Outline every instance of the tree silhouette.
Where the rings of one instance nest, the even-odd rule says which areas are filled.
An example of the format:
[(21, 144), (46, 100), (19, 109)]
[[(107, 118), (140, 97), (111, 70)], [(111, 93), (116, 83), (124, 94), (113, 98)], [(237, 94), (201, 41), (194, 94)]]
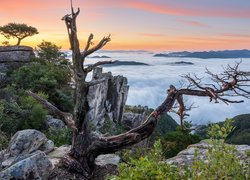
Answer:
[(9, 24), (2, 26), (0, 26), (0, 33), (6, 37), (8, 39), (10, 39), (10, 37), (19, 39), (16, 45), (20, 45), (22, 39), (26, 38), (27, 37), (32, 36), (39, 33), (35, 27), (29, 26), (25, 24), (9, 23)]

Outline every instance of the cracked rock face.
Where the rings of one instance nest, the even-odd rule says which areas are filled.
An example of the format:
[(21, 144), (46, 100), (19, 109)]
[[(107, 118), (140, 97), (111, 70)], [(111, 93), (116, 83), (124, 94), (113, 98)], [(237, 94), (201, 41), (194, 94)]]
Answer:
[(102, 79), (103, 81), (100, 83), (96, 85), (90, 87), (88, 95), (88, 101), (90, 110), (89, 111), (87, 115), (88, 120), (92, 122), (94, 126), (98, 128), (102, 127), (103, 124), (105, 120), (105, 118), (109, 118), (110, 119), (114, 122), (121, 122), (122, 118), (123, 112), (127, 98), (129, 88), (127, 80), (127, 78), (122, 76), (113, 76), (110, 72), (106, 73), (102, 73), (102, 68), (96, 68), (93, 72), (92, 82), (93, 81)]

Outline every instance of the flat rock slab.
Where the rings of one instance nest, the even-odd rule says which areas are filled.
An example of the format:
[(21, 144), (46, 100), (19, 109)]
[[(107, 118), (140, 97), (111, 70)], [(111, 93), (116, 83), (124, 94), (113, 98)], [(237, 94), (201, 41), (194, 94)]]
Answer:
[(110, 165), (114, 165), (118, 166), (118, 165), (120, 161), (120, 157), (118, 155), (114, 154), (106, 154), (104, 155), (99, 155), (95, 160), (95, 164), (101, 166)]
[(7, 62), (26, 62), (30, 61), (31, 58), (35, 56), (33, 50), (33, 48), (26, 46), (0, 46), (0, 63)]

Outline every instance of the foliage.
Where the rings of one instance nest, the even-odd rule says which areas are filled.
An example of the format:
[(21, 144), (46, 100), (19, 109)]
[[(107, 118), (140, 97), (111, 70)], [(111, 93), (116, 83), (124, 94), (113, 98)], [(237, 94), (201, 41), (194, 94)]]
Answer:
[(0, 151), (7, 148), (8, 144), (8, 138), (6, 134), (1, 130), (0, 131)]
[(139, 106), (133, 106), (125, 105), (125, 109), (124, 112), (129, 112), (136, 113), (140, 114), (145, 113), (148, 115), (154, 110), (150, 108), (149, 109), (146, 105), (145, 107), (143, 106), (137, 105)]
[(200, 141), (201, 140), (199, 136), (191, 134), (187, 132), (177, 129), (176, 131), (170, 132), (164, 135), (161, 139), (163, 150), (163, 154), (165, 157), (166, 158), (170, 158), (177, 155), (179, 152), (187, 148), (189, 144), (194, 144)]
[(36, 61), (39, 61), (41, 64), (50, 63), (58, 65), (69, 65), (69, 61), (64, 57), (66, 56), (63, 52), (59, 51), (61, 50), (61, 47), (60, 47), (55, 44), (51, 42), (45, 41), (42, 42), (42, 43), (38, 45), (37, 53), (38, 57), (37, 56)]
[(103, 126), (98, 130), (103, 134), (110, 135), (116, 135), (121, 133), (125, 131), (125, 127), (121, 124), (117, 123), (116, 124), (108, 117), (106, 117), (104, 121), (104, 122)]
[(232, 145), (225, 144), (225, 139), (228, 135), (234, 128), (232, 125), (232, 119), (227, 119), (224, 124), (220, 126), (216, 124), (210, 126), (208, 132), (211, 138), (209, 141), (211, 146), (208, 149), (206, 156), (206, 161), (198, 159), (198, 152), (196, 151), (195, 155), (195, 159), (193, 163), (190, 168), (186, 170), (185, 174), (185, 178), (199, 179), (204, 180), (209, 178), (210, 179), (248, 179), (250, 173), (246, 163), (242, 163), (237, 156), (238, 153), (235, 147)]
[(128, 180), (157, 179), (161, 180), (170, 179), (191, 179), (195, 180), (218, 179), (233, 179), (237, 180), (249, 178), (249, 168), (246, 163), (242, 163), (237, 156), (237, 151), (233, 145), (229, 145), (225, 144), (223, 138), (225, 138), (232, 128), (233, 130), (232, 121), (228, 119), (224, 126), (210, 126), (209, 133), (212, 139), (209, 141), (211, 145), (208, 150), (205, 161), (198, 158), (198, 151), (195, 152), (195, 158), (193, 163), (189, 166), (182, 168), (175, 166), (176, 165), (166, 163), (164, 156), (164, 148), (161, 142), (157, 141), (153, 149), (146, 155), (142, 157), (138, 158), (134, 158), (130, 157), (129, 161), (125, 163), (120, 163), (118, 170), (120, 175), (116, 176), (108, 177), (108, 179), (117, 180), (130, 179)]
[[(166, 114), (165, 114), (161, 116), (157, 124), (157, 126), (153, 134), (150, 138), (153, 139), (155, 139), (155, 137), (159, 137), (167, 133), (168, 132), (173, 131), (177, 128), (178, 124), (176, 122), (170, 115)], [(146, 116), (150, 115), (153, 111), (153, 109), (146, 107), (148, 106), (144, 107), (139, 105), (140, 106), (132, 106), (126, 105), (124, 111), (126, 112), (130, 112), (134, 113), (141, 114), (145, 113)]]
[(67, 145), (71, 144), (72, 133), (71, 133), (70, 129), (66, 128), (61, 129), (57, 130), (53, 129), (49, 128), (51, 129), (48, 129), (46, 133), (45, 133), (47, 138), (53, 141), (57, 147), (61, 146), (62, 145), (69, 144)]
[(49, 97), (50, 102), (54, 103), (63, 110), (70, 111), (72, 110), (72, 100), (70, 86), (69, 88), (68, 84), (70, 77), (67, 70), (60, 67), (52, 64), (48, 64), (44, 65), (37, 63), (32, 63), (28, 66), (24, 66), (15, 71), (12, 75), (12, 80), (13, 78), (12, 85), (18, 90), (31, 90), (35, 92), (43, 91), (47, 93)]
[(238, 144), (245, 144), (250, 145), (250, 140), (249, 142), (250, 136), (250, 114), (244, 114), (237, 116), (233, 118), (233, 126), (235, 126), (235, 129), (227, 136), (226, 141), (227, 143)]
[(190, 170), (185, 171), (185, 176), (188, 180), (188, 178), (205, 180), (209, 178), (210, 179), (233, 179), (237, 180), (246, 179), (249, 177), (249, 172), (246, 171), (245, 168), (246, 165), (242, 164), (237, 156), (237, 151), (233, 145), (227, 145), (222, 141), (218, 140), (214, 140), (210, 142), (212, 146), (208, 149), (208, 153), (206, 155), (206, 161), (198, 159), (196, 151), (194, 163), (191, 165)]
[(8, 39), (10, 39), (10, 37), (19, 39), (16, 45), (20, 45), (20, 41), (25, 38), (29, 36), (34, 36), (32, 35), (38, 34), (38, 32), (36, 28), (31, 26), (29, 26), (25, 24), (9, 23), (9, 24), (2, 26), (0, 26), (0, 33), (6, 37)]
[[(250, 145), (250, 140), (249, 142), (250, 136), (250, 114), (241, 114), (243, 115), (239, 115), (231, 119), (233, 120), (232, 124), (235, 128), (229, 133), (225, 140), (227, 143), (236, 144), (245, 144)], [(208, 134), (207, 132), (210, 125), (202, 125), (204, 126), (200, 126), (196, 129), (195, 133), (203, 138), (208, 138)], [(218, 122), (220, 123), (215, 123), (219, 126), (223, 126), (224, 122)]]
[(153, 149), (145, 156), (138, 159), (134, 159), (130, 158), (129, 162), (120, 164), (118, 170), (120, 175), (116, 176), (108, 177), (108, 179), (117, 180), (134, 180), (155, 179), (163, 179), (161, 180), (170, 179), (178, 179), (180, 171), (176, 166), (170, 165), (165, 162), (163, 156), (162, 157), (161, 145), (160, 141), (156, 141), (156, 142)]
[(10, 46), (9, 41), (3, 41), (2, 44), (4, 46)]
[(174, 119), (169, 115), (168, 114), (164, 114), (159, 120), (157, 124), (157, 125), (156, 129), (154, 133), (155, 133), (159, 136), (162, 136), (169, 132), (171, 132), (175, 130), (178, 126), (178, 125)]
[[(13, 100), (9, 101), (3, 100), (0, 101), (0, 118), (0, 123), (2, 126), (3, 131), (10, 137), (11, 136), (16, 132), (19, 130), (26, 129), (32, 129), (43, 130), (45, 127), (45, 123), (47, 112), (48, 111), (44, 110), (42, 106), (32, 98), (28, 96), (22, 95), (19, 99), (15, 101)], [(44, 97), (41, 92), (39, 94)]]
[(230, 132), (232, 132), (234, 130), (234, 126), (232, 124), (233, 120), (231, 119), (226, 119), (224, 123), (222, 124), (218, 124), (210, 125), (208, 129), (208, 135), (213, 139), (226, 139), (226, 138)]

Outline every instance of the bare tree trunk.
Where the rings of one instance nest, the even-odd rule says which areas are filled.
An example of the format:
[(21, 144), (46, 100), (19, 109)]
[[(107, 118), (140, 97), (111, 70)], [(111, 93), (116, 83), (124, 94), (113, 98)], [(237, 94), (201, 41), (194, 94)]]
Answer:
[(17, 42), (16, 46), (19, 46), (22, 39), (20, 38), (18, 38), (18, 42)]

